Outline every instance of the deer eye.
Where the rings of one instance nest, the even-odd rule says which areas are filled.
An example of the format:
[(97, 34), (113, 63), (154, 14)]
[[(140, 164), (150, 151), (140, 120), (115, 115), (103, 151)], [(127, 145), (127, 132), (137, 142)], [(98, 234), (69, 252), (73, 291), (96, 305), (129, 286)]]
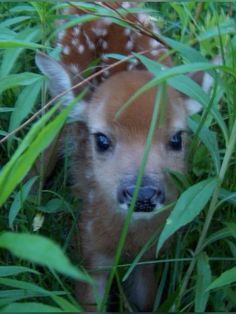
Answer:
[(101, 153), (107, 151), (111, 146), (111, 141), (105, 134), (101, 133), (96, 133), (95, 135), (94, 133), (96, 146), (97, 151)]
[(179, 131), (173, 135), (170, 139), (169, 142), (169, 146), (172, 150), (179, 151), (182, 149), (182, 131)]

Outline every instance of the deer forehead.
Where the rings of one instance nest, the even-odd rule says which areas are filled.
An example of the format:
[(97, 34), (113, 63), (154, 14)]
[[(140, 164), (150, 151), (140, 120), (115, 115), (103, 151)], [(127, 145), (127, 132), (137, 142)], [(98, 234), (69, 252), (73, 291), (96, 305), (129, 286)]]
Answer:
[[(105, 82), (97, 89), (91, 102), (88, 108), (88, 120), (89, 128), (94, 132), (104, 132), (115, 129), (129, 134), (136, 133), (142, 134), (146, 137), (150, 124), (153, 115), (153, 111), (155, 103), (155, 98), (158, 91), (158, 87), (149, 89), (140, 95), (132, 102), (124, 108), (123, 106), (127, 101), (135, 92), (152, 78), (152, 75), (146, 71), (131, 71), (129, 72), (123, 72), (113, 76)], [(168, 87), (165, 100), (160, 109), (162, 116), (161, 122), (158, 127), (165, 129), (167, 133), (185, 129), (186, 127), (186, 111), (178, 92)], [(120, 114), (116, 114), (120, 111)]]

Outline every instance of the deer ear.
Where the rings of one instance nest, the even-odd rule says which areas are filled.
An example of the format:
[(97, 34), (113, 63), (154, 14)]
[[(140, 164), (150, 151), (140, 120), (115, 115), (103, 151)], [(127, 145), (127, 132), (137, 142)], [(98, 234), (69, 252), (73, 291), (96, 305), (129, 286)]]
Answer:
[[(201, 111), (202, 109), (202, 105), (198, 102), (195, 100), (187, 97), (185, 100), (185, 106), (188, 114), (191, 115), (192, 115)], [(190, 78), (196, 83), (202, 87), (204, 90), (203, 85), (204, 78), (206, 74), (202, 71), (196, 71), (198, 72), (191, 73), (187, 76)]]
[[(204, 91), (204, 92), (208, 93), (211, 88), (212, 87), (214, 82), (214, 78), (209, 74), (206, 72), (201, 71), (197, 71), (188, 75), (194, 82), (201, 86)], [(196, 101), (189, 98), (185, 101), (187, 111), (190, 115), (198, 112), (202, 110), (202, 108), (201, 104)], [(220, 56), (216, 56), (211, 62), (213, 64), (218, 65), (222, 64), (222, 60)]]
[[(67, 90), (71, 88), (72, 86), (70, 77), (63, 65), (50, 57), (43, 53), (38, 51), (36, 54), (36, 56), (35, 60), (36, 64), (43, 74), (47, 76), (49, 80), (49, 89), (52, 97), (54, 97)], [(75, 98), (72, 91), (68, 91), (62, 98), (62, 105), (66, 105)]]
[[(38, 51), (36, 54), (35, 60), (36, 64), (43, 74), (47, 76), (49, 80), (49, 88), (51, 96), (54, 97), (65, 91), (71, 89), (72, 85), (70, 77), (64, 66), (59, 62), (55, 60), (43, 53)], [(86, 103), (83, 101), (79, 101), (70, 113), (69, 117), (70, 121), (84, 121), (84, 111)], [(75, 97), (72, 91), (68, 91), (66, 94), (61, 97), (61, 101), (63, 106), (68, 105)]]

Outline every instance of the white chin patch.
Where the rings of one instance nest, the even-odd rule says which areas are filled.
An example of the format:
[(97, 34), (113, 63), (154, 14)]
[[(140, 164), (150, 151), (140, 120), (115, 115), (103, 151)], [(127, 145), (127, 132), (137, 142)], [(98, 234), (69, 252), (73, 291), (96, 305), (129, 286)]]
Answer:
[(128, 209), (128, 205), (125, 203), (121, 203), (123, 204), (119, 204), (119, 206), (122, 211), (122, 212), (126, 212)]
[[(154, 209), (153, 211), (149, 212), (133, 212), (132, 217), (132, 219), (136, 220), (139, 219), (150, 219), (158, 213), (160, 212), (160, 210), (163, 206), (163, 204), (158, 203)], [(120, 204), (119, 206), (122, 212), (125, 214), (127, 213), (129, 207), (128, 206), (126, 203), (122, 203), (124, 204)]]

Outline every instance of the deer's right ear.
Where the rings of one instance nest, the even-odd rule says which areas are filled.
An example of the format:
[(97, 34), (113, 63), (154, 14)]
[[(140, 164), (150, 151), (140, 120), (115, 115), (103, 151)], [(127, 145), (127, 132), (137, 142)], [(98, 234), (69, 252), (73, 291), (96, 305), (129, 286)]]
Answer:
[[(49, 89), (52, 97), (54, 97), (67, 90), (71, 88), (72, 86), (70, 77), (66, 70), (61, 63), (55, 60), (43, 53), (38, 51), (36, 54), (36, 59), (35, 57), (36, 64), (43, 74), (47, 76), (49, 80)], [(62, 98), (62, 104), (65, 106), (74, 99), (74, 96), (72, 91), (68, 91)]]

